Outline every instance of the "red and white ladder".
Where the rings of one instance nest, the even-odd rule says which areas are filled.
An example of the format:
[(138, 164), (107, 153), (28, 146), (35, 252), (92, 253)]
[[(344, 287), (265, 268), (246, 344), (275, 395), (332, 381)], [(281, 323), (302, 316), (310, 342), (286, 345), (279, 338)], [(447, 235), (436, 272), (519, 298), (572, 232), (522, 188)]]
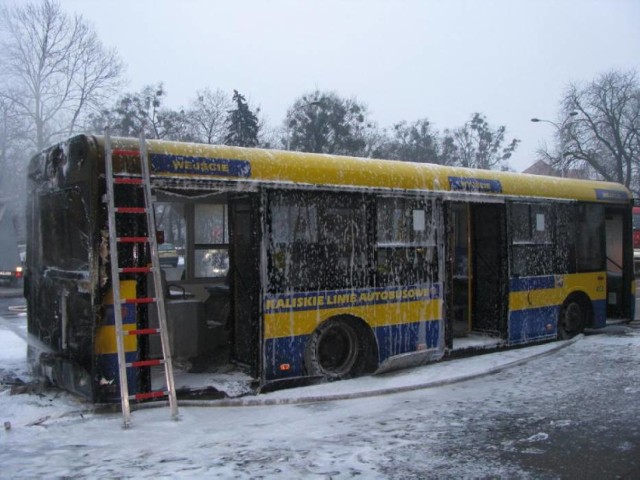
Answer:
[[(131, 412), (130, 401), (139, 401), (167, 397), (171, 411), (172, 418), (177, 419), (178, 410), (169, 340), (155, 225), (154, 199), (152, 195), (146, 142), (143, 135), (140, 136), (139, 158), (141, 174), (120, 173), (114, 174), (113, 161), (113, 151), (108, 128), (105, 132), (105, 164), (107, 193), (109, 239), (112, 288), (121, 402), (125, 429), (131, 425)], [(127, 369), (147, 368), (156, 366), (164, 366), (166, 387), (160, 390), (129, 394)], [(141, 359), (131, 362), (126, 362), (124, 337), (129, 335), (146, 336), (159, 334), (163, 358), (153, 359)], [(134, 304), (137, 310), (154, 306), (157, 308), (158, 328), (137, 328), (129, 330), (123, 329), (122, 306), (126, 304)], [(145, 275), (152, 273), (155, 297), (121, 298), (120, 287), (120, 275)], [(148, 243), (152, 266), (119, 267), (118, 245), (122, 243)], [(116, 215), (146, 215), (146, 236), (120, 236), (117, 231)], [(120, 207), (115, 205), (115, 187), (119, 184), (138, 186), (144, 190), (144, 205), (133, 207)]]

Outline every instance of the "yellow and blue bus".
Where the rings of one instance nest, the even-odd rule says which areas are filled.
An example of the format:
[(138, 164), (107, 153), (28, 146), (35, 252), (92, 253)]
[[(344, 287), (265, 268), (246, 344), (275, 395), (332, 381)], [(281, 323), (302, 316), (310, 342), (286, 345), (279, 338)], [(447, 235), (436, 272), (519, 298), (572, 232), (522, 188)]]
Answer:
[[(211, 371), (215, 359), (240, 366), (259, 387), (296, 379), (340, 379), (438, 360), (455, 353), (570, 338), (588, 328), (604, 327), (609, 319), (633, 319), (635, 290), (632, 239), (632, 199), (629, 191), (619, 184), (329, 155), (148, 140), (147, 145), (158, 236), (169, 245), (170, 261), (162, 262), (167, 285), (163, 286), (174, 359), (193, 374)], [(30, 163), (28, 186), (28, 242), (25, 290), (28, 306), (28, 330), (49, 349), (31, 357), (33, 365), (53, 382), (97, 401), (119, 398), (109, 265), (108, 221), (105, 203), (105, 138), (81, 134), (41, 152)], [(114, 137), (112, 155), (115, 174), (140, 173), (139, 140)], [(124, 244), (118, 256), (130, 267), (149, 264), (148, 246)], [(157, 321), (151, 314), (130, 306), (124, 314), (125, 328), (144, 328)], [(159, 350), (153, 342), (129, 339), (126, 358), (148, 358)], [(149, 296), (150, 282), (134, 275), (120, 284), (127, 295)], [(134, 204), (139, 194), (134, 186), (123, 184), (114, 192), (121, 202)], [(130, 378), (130, 392), (149, 389), (150, 373)], [(133, 236), (144, 234), (145, 224), (130, 219), (120, 226)]]

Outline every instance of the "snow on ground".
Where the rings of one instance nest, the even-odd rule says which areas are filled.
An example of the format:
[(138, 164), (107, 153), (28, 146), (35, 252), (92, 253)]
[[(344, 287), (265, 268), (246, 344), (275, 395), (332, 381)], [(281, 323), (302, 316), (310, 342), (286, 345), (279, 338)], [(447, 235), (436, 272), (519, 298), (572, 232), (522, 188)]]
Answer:
[[(36, 394), (12, 395), (0, 386), (0, 478), (84, 477), (183, 478), (205, 477), (232, 478), (431, 478), (535, 478), (517, 464), (486, 454), (477, 444), (470, 448), (468, 431), (482, 427), (482, 435), (491, 430), (495, 414), (502, 418), (512, 415), (509, 398), (531, 395), (535, 377), (555, 368), (555, 356), (567, 355), (572, 365), (591, 352), (604, 349), (615, 358), (625, 359), (625, 352), (638, 351), (640, 336), (621, 326), (618, 334), (585, 337), (557, 352), (558, 343), (462, 359), (376, 377), (276, 392), (261, 397), (277, 404), (221, 407), (181, 405), (178, 422), (170, 419), (169, 408), (146, 408), (132, 412), (133, 427), (124, 430), (120, 413), (93, 413), (90, 405), (64, 392), (50, 390)], [(26, 380), (25, 345), (20, 336), (0, 322), (0, 372), (4, 378), (9, 372)], [(553, 432), (570, 426), (560, 418), (535, 431), (516, 432), (516, 439), (497, 444), (503, 453), (515, 449), (530, 449), (533, 455)], [(502, 373), (466, 382), (386, 395), (372, 394), (390, 387), (407, 388), (457, 375), (461, 378), (480, 375), (481, 371), (502, 371), (506, 365), (522, 364), (522, 358), (538, 355), (537, 359)], [(359, 391), (371, 396), (355, 399), (304, 403), (287, 403), (329, 394), (341, 398)], [(623, 393), (637, 400), (640, 387), (631, 384)], [(1, 429), (3, 422), (11, 422), (11, 429)], [(539, 393), (552, 399), (555, 391)], [(497, 400), (496, 391), (504, 392), (504, 398)], [(578, 380), (565, 388), (578, 388)]]

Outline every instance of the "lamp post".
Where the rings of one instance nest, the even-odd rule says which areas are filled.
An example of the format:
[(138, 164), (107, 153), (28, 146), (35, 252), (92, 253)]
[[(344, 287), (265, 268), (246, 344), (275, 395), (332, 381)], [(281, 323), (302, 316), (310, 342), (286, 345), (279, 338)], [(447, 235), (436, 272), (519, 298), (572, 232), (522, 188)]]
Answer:
[[(565, 141), (563, 133), (567, 126), (571, 123), (570, 120), (577, 115), (578, 115), (578, 111), (571, 111), (563, 121), (559, 124), (550, 120), (543, 119), (537, 118), (531, 118), (531, 122), (537, 123), (542, 122), (551, 124), (555, 127), (560, 137), (561, 143), (561, 155), (560, 162), (565, 158), (567, 154)], [(561, 171), (562, 177), (564, 177), (564, 167)]]

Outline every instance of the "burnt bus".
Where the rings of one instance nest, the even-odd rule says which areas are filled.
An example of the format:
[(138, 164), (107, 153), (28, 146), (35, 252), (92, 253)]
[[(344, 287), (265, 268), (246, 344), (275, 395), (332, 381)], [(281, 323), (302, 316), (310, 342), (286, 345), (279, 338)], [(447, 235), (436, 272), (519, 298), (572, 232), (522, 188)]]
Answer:
[[(141, 161), (138, 139), (112, 138), (113, 174), (140, 175), (140, 161), (149, 162), (157, 231), (148, 233), (146, 221), (133, 215), (119, 217), (118, 234), (134, 237), (156, 234), (164, 281), (156, 293), (145, 275), (124, 274), (118, 282), (124, 298), (164, 296), (178, 394), (204, 389), (217, 396), (224, 387), (213, 381), (193, 381), (198, 372), (228, 374), (230, 364), (246, 392), (309, 379), (334, 380), (433, 361), (457, 350), (505, 347), (571, 337), (585, 329), (605, 326), (608, 318), (633, 319), (635, 286), (633, 267), (631, 194), (619, 184), (349, 157), (147, 140), (148, 157)], [(60, 386), (98, 402), (120, 400), (111, 282), (104, 137), (80, 135), (46, 149), (31, 160), (28, 173), (27, 248), (25, 279), (29, 332), (38, 342), (29, 348), (29, 359), (36, 372)], [(150, 264), (150, 250), (146, 243), (121, 243), (118, 247), (119, 267), (142, 267)], [(122, 310), (125, 329), (143, 329), (158, 324), (153, 309), (126, 303)], [(126, 337), (126, 362), (158, 357), (160, 347), (152, 338)], [(155, 390), (160, 380), (152, 369), (138, 369), (128, 375), (129, 393)], [(136, 184), (114, 184), (115, 205), (137, 207), (144, 193)]]

